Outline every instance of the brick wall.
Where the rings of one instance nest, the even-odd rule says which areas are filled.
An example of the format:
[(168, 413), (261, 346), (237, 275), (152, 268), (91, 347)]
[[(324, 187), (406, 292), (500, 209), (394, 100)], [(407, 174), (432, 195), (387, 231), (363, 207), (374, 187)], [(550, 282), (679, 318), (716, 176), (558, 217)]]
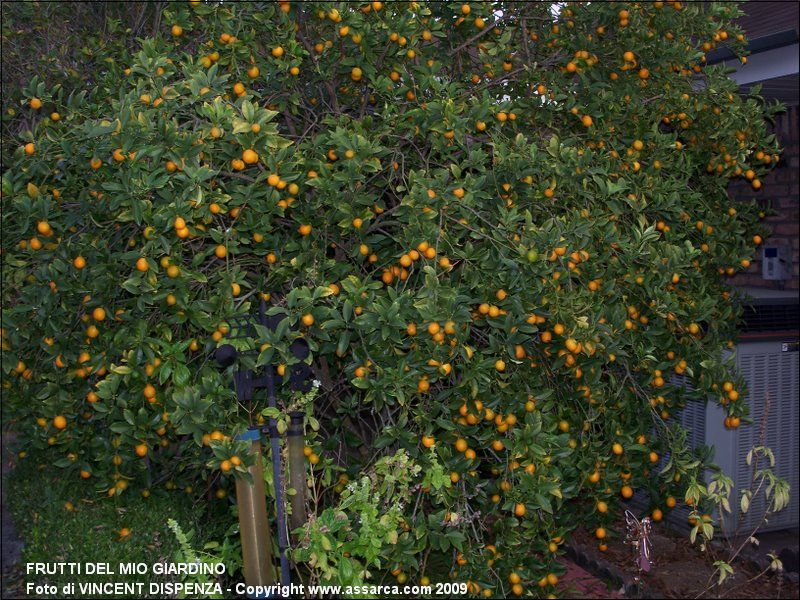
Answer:
[[(791, 278), (785, 282), (784, 289), (800, 289), (800, 188), (800, 146), (798, 131), (800, 124), (798, 120), (798, 105), (788, 107), (786, 112), (777, 116), (774, 127), (774, 131), (783, 149), (780, 162), (764, 179), (762, 188), (756, 192), (745, 180), (735, 181), (729, 185), (728, 192), (732, 199), (743, 200), (755, 199), (774, 210), (776, 214), (767, 217), (767, 222), (773, 233), (764, 241), (763, 245), (786, 245), (792, 248), (792, 259)], [(734, 285), (780, 289), (780, 281), (767, 281), (762, 278), (761, 249), (759, 248), (751, 265), (746, 272), (739, 274), (731, 280)]]

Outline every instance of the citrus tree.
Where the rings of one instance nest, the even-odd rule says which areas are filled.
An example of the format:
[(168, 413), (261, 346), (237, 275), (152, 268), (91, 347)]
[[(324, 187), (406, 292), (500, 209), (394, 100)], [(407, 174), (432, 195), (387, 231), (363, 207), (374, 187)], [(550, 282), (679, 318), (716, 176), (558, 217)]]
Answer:
[[(207, 489), (246, 469), (245, 451), (231, 438), (245, 426), (264, 422), (264, 401), (241, 404), (209, 354), (226, 340), (233, 318), (252, 312), (261, 300), (288, 317), (282, 326), (236, 344), (259, 351), (253, 363), (292, 372), (291, 340), (304, 337), (321, 390), (311, 405), (306, 449), (315, 509), (334, 506), (328, 527), (312, 526), (299, 555), (317, 568), (325, 554), (324, 580), (377, 581), (389, 570), (399, 582), (429, 577), (468, 581), (473, 595), (552, 594), (558, 581), (557, 557), (575, 524), (589, 524), (604, 549), (621, 501), (646, 491), (655, 521), (679, 501), (701, 503), (698, 468), (673, 417), (686, 402), (711, 398), (727, 409), (726, 426), (737, 428), (746, 414), (742, 383), (722, 357), (732, 343), (739, 311), (724, 280), (748, 264), (764, 232), (756, 202), (732, 203), (725, 192), (730, 178), (746, 177), (757, 191), (762, 176), (780, 157), (764, 121), (770, 112), (757, 97), (742, 97), (721, 66), (706, 67), (704, 53), (722, 44), (742, 56), (746, 41), (731, 19), (742, 13), (731, 3), (305, 2), (207, 3), (170, 4), (162, 13), (162, 31), (131, 54), (117, 44), (87, 85), (53, 86), (33, 76), (13, 117), (32, 123), (4, 153), (2, 212), (4, 409), (28, 445), (48, 450), (55, 466), (84, 479), (88, 493), (121, 494), (126, 487)], [(381, 499), (395, 507), (365, 535), (380, 531), (380, 549), (363, 543), (362, 508)], [(281, 409), (298, 408), (304, 400), (283, 391)]]

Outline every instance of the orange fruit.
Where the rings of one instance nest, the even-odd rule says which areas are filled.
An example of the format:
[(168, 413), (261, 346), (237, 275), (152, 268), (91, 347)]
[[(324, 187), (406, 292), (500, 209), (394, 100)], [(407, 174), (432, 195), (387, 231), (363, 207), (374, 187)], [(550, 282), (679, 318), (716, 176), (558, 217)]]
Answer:
[(144, 457), (148, 454), (148, 448), (147, 444), (143, 443), (142, 443), (135, 446), (135, 451), (136, 455), (143, 458)]
[(651, 516), (653, 520), (657, 522), (662, 520), (663, 518), (663, 512), (659, 509), (657, 508), (652, 511)]
[(253, 164), (257, 163), (259, 159), (259, 155), (255, 151), (251, 149), (246, 149), (242, 154), (242, 160), (247, 164)]
[(62, 415), (57, 415), (53, 420), (53, 424), (56, 429), (62, 430), (66, 428), (67, 422), (66, 418)]

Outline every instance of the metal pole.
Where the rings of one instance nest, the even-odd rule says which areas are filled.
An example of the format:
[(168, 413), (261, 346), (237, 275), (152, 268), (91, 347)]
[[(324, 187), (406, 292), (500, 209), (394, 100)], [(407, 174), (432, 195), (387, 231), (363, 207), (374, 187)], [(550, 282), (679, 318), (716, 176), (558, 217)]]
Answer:
[(290, 497), (292, 512), (290, 519), (290, 523), (293, 530), (302, 526), (306, 521), (305, 493), (306, 483), (305, 460), (303, 452), (304, 445), (303, 428), (304, 416), (302, 412), (294, 412), (289, 415), (291, 419), (287, 435), (287, 439), (290, 475), (290, 484), (296, 493)]
[(237, 439), (251, 441), (250, 453), (256, 458), (248, 470), (253, 481), (251, 483), (240, 477), (236, 477), (236, 490), (245, 579), (246, 583), (253, 586), (270, 586), (274, 584), (274, 577), (271, 552), (272, 544), (270, 530), (267, 519), (266, 498), (263, 475), (263, 465), (261, 455), (260, 429), (252, 428), (239, 435)]
[[(281, 585), (290, 586), (290, 570), (286, 551), (289, 547), (283, 494), (284, 482), (281, 466), (280, 445), (280, 436), (277, 430), (275, 418), (269, 418), (269, 434), (272, 453), (273, 479), (275, 490), (278, 534), (278, 545), (281, 568)], [(276, 407), (274, 372), (272, 367), (268, 366), (266, 370), (266, 378), (269, 407)]]

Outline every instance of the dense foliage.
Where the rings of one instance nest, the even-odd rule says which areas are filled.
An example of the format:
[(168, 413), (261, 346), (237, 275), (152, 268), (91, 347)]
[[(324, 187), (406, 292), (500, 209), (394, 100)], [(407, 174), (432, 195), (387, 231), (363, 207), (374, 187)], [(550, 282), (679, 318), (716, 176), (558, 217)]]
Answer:
[[(725, 191), (730, 178), (747, 177), (755, 189), (780, 152), (764, 123), (768, 111), (757, 97), (743, 98), (721, 67), (705, 67), (704, 53), (721, 43), (742, 54), (745, 39), (731, 20), (740, 13), (735, 4), (662, 2), (616, 3), (405, 2), (170, 3), (157, 36), (145, 39), (136, 53), (113, 43), (88, 85), (53, 85), (32, 74), (14, 118), (32, 123), (5, 152), (2, 184), (3, 344), (4, 410), (31, 446), (49, 449), (56, 467), (85, 480), (87, 492), (114, 495), (131, 488), (224, 486), (247, 462), (233, 434), (263, 419), (263, 399), (244, 406), (230, 392), (230, 372), (222, 372), (208, 356), (225, 338), (234, 316), (252, 312), (262, 298), (291, 317), (277, 332), (257, 331), (258, 363), (291, 370), (290, 340), (302, 335), (311, 346), (310, 364), (322, 387), (309, 410), (317, 421), (306, 437), (313, 511), (341, 503), (329, 516), (337, 530), (312, 526), (302, 558), (318, 547), (327, 552), (325, 570), (311, 560), (311, 575), (354, 583), (390, 570), (399, 581), (422, 577), (435, 560), (476, 594), (553, 593), (563, 541), (579, 522), (597, 529), (600, 546), (621, 501), (640, 489), (648, 493), (656, 520), (678, 500), (700, 503), (697, 466), (673, 417), (685, 402), (711, 398), (726, 406), (730, 428), (747, 415), (741, 383), (724, 360), (739, 313), (724, 279), (748, 264), (763, 233), (756, 203), (731, 203)], [(358, 521), (372, 494), (396, 509)], [(358, 531), (369, 522), (380, 531), (380, 549), (365, 543)], [(380, 472), (395, 473), (389, 485), (375, 481), (376, 462)], [(304, 402), (284, 391), (282, 407)]]

